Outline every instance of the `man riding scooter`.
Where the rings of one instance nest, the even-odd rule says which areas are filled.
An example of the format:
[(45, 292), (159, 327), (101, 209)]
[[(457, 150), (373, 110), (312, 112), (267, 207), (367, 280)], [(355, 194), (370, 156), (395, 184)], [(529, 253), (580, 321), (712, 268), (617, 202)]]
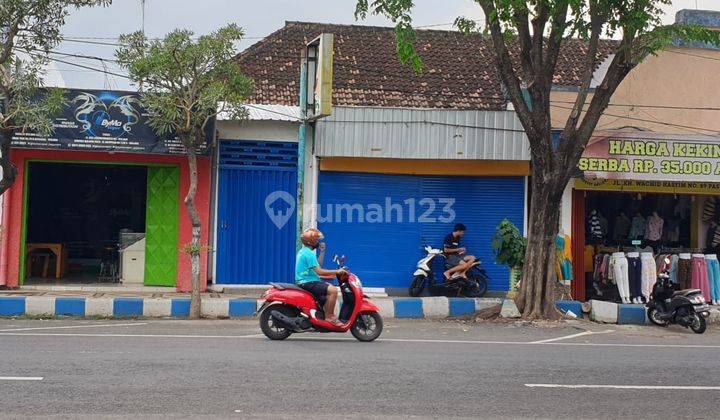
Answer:
[[(298, 253), (296, 258), (295, 281), (298, 286), (309, 292), (319, 301), (325, 300), (324, 310), (325, 316), (325, 320), (335, 325), (341, 325), (334, 313), (335, 306), (338, 299), (339, 292), (339, 288), (330, 284), (322, 279), (331, 279), (344, 271), (342, 269), (334, 270), (327, 270), (320, 267), (324, 256), (324, 245), (321, 241), (325, 238), (319, 230), (312, 228), (304, 230), (300, 238), (303, 246)], [(321, 253), (319, 258), (315, 253), (319, 247)]]
[(443, 273), (446, 281), (456, 279), (459, 277), (466, 277), (466, 273), (473, 265), (476, 260), (475, 256), (471, 255), (466, 255), (466, 248), (461, 246), (460, 242), (466, 231), (466, 225), (459, 223), (454, 226), (453, 231), (444, 238), (444, 253), (446, 257), (446, 271)]

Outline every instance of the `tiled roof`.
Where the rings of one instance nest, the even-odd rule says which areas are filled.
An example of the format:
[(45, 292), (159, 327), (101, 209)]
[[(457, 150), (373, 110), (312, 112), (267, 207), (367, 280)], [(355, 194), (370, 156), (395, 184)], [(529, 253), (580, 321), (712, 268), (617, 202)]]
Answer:
[[(285, 26), (249, 48), (237, 57), (244, 73), (255, 80), (255, 93), (247, 102), (261, 104), (298, 105), (299, 59), (301, 48), (322, 32), (334, 33), (334, 85), (333, 104), (341, 106), (360, 106), (471, 109), (501, 109), (505, 105), (498, 73), (496, 69), (490, 40), (479, 36), (466, 36), (454, 31), (418, 30), (416, 47), (423, 61), (423, 73), (417, 76), (408, 65), (401, 64), (397, 58), (394, 28), (351, 25), (340, 25), (294, 22), (286, 22)], [(563, 46), (554, 78), (555, 85), (579, 86), (587, 44), (578, 40), (571, 40)], [(603, 59), (614, 50), (614, 41), (602, 41), (598, 56)]]

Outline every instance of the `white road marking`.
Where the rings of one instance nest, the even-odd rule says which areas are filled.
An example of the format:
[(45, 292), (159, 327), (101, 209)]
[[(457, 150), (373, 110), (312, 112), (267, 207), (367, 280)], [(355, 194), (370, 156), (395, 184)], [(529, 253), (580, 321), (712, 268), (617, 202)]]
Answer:
[[(380, 338), (377, 342), (385, 342), (443, 344), (493, 345), (545, 346), (595, 347), (664, 348), (709, 349), (720, 349), (720, 345), (665, 344), (637, 344), (615, 343), (578, 343), (556, 342), (541, 343), (531, 342), (501, 341), (448, 340), (428, 339), (410, 339)], [(24, 336), (43, 337), (78, 337), (117, 338), (155, 338), (178, 339), (241, 339), (264, 338), (264, 334), (234, 335), (206, 335), (184, 334), (113, 334), (67, 333), (0, 333), (0, 337), (5, 336), (13, 336), (20, 337)], [(297, 336), (289, 340), (298, 341), (342, 341), (355, 342), (354, 338), (340, 336), (324, 338), (307, 336)]]
[(598, 334), (605, 334), (614, 332), (614, 330), (606, 330), (602, 331), (586, 331), (570, 335), (554, 338), (536, 341), (530, 342), (533, 344), (541, 344), (570, 339), (589, 335)]
[(185, 338), (208, 339), (225, 339), (248, 338), (257, 338), (263, 336), (262, 334), (242, 335), (197, 335), (187, 334), (183, 335), (173, 334), (110, 334), (70, 333), (6, 333), (2, 332), (0, 336), (23, 336), (46, 337), (102, 337), (125, 338)]
[(580, 384), (576, 385), (562, 384), (525, 384), (526, 387), (535, 388), (558, 388), (581, 389), (626, 389), (649, 390), (720, 390), (720, 386), (660, 386), (650, 385), (646, 386), (638, 385), (586, 385)]
[(41, 381), (45, 378), (43, 377), (18, 377), (4, 376), (0, 376), (0, 380), (5, 381)]
[(16, 328), (6, 329), (0, 330), (0, 332), (30, 331), (35, 330), (41, 330), (64, 329), (87, 328), (112, 327), (131, 326), (146, 325), (149, 323), (145, 322), (140, 322), (138, 323), (110, 324), (100, 324), (68, 326), (42, 327)]

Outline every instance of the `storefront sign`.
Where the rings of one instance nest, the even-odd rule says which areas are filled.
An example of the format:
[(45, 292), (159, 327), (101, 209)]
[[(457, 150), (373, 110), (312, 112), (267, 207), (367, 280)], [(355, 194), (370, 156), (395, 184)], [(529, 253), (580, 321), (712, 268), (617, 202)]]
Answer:
[(720, 183), (716, 182), (669, 181), (644, 181), (609, 179), (589, 179), (576, 179), (574, 188), (578, 190), (609, 191), (637, 192), (646, 193), (693, 194), (720, 195)]
[(583, 171), (586, 179), (596, 179), (674, 181), (717, 182), (720, 178), (720, 138), (705, 136), (697, 136), (697, 138), (686, 138), (675, 136), (659, 139), (657, 134), (624, 134), (613, 133), (592, 137), (578, 165), (579, 169)]
[[(12, 146), (20, 148), (123, 152), (136, 153), (171, 154), (185, 154), (185, 149), (177, 137), (173, 135), (158, 136), (148, 124), (146, 110), (141, 106), (138, 94), (132, 92), (81, 90), (67, 90), (65, 94), (66, 104), (61, 116), (54, 120), (54, 132), (48, 137), (33, 132), (17, 133), (13, 138)], [(214, 134), (214, 124), (209, 124), (206, 139), (211, 139)], [(209, 151), (207, 140), (199, 152), (204, 153)]]

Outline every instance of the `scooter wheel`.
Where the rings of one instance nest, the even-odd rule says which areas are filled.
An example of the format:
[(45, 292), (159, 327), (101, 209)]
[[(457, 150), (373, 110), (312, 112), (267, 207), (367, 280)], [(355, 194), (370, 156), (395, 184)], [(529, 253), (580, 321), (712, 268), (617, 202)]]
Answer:
[(705, 332), (706, 328), (706, 321), (704, 317), (703, 316), (696, 313), (695, 318), (690, 326), (690, 328), (693, 332), (697, 334), (701, 334)]
[(381, 315), (375, 312), (364, 312), (359, 314), (355, 322), (351, 328), (352, 335), (358, 340), (362, 342), (370, 342), (375, 340), (381, 335), (383, 327), (383, 321)]
[(421, 275), (416, 275), (413, 279), (409, 288), (409, 295), (413, 297), (418, 297), (422, 292), (424, 288), (426, 277)]
[(260, 322), (260, 328), (265, 336), (272, 340), (283, 340), (289, 337), (293, 333), (290, 329), (280, 324), (274, 319), (272, 317), (271, 313), (275, 310), (289, 317), (293, 317), (297, 316), (297, 311), (283, 305), (272, 305), (268, 307), (261, 313), (259, 318)]
[(658, 326), (665, 327), (669, 326), (669, 321), (660, 319), (658, 315), (660, 315), (659, 314), (656, 308), (648, 308), (647, 311), (647, 317), (650, 321), (652, 323)]

